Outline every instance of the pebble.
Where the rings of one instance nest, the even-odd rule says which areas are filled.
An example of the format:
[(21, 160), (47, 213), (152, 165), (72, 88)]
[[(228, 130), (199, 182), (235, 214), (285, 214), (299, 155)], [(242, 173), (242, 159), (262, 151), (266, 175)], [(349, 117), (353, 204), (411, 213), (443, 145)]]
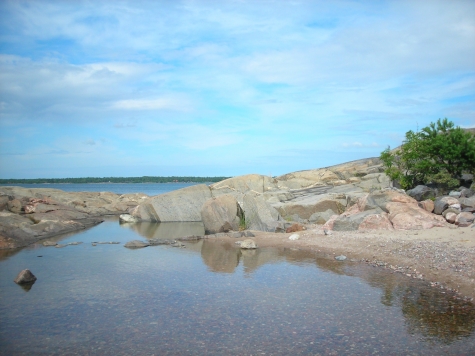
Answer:
[(293, 234), (289, 236), (289, 240), (298, 240), (300, 237), (300, 235), (298, 234)]

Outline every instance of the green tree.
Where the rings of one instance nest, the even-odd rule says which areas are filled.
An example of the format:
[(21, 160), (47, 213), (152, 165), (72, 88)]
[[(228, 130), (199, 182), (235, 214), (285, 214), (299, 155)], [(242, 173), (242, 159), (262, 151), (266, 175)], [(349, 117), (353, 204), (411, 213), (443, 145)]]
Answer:
[(475, 173), (475, 136), (471, 133), (465, 131), (459, 127), (454, 127), (454, 124), (445, 118), (429, 125), (418, 132), (408, 131), (401, 147), (393, 151), (388, 148), (382, 152), (380, 157), (385, 167), (385, 173), (393, 180), (399, 181), (404, 189), (412, 188), (418, 184), (439, 183), (451, 188), (458, 186), (458, 180), (463, 172)]

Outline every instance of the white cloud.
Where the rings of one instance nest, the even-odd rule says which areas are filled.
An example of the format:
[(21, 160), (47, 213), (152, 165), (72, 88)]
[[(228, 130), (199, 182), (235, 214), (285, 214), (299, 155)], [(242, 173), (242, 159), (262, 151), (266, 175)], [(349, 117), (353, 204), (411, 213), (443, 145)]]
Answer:
[(189, 111), (191, 106), (187, 100), (181, 100), (174, 98), (157, 98), (155, 99), (133, 99), (121, 100), (113, 103), (112, 106), (113, 109), (138, 110), (166, 110)]
[[(446, 116), (460, 125), (474, 126), (475, 59), (475, 2), (467, 1), (284, 1), (276, 0), (248, 1), (221, 1), (57, 2), (44, 0), (32, 2), (0, 2), (2, 33), (0, 37), (0, 141), (4, 147), (7, 137), (16, 137), (9, 145), (9, 152), (64, 152), (71, 152), (86, 161), (93, 156), (94, 161), (113, 162), (118, 151), (124, 158), (124, 152), (155, 164), (154, 152), (162, 153), (162, 160), (192, 162), (223, 162), (231, 167), (237, 150), (264, 169), (268, 157), (283, 157), (275, 150), (290, 152), (285, 162), (316, 165), (309, 154), (297, 156), (299, 151), (318, 152), (327, 149), (325, 155), (348, 154), (355, 152), (374, 153), (381, 147), (397, 145), (405, 132)], [(58, 140), (64, 136), (73, 144)], [(105, 136), (107, 144), (96, 138)], [(72, 145), (79, 147), (77, 152), (71, 150)]]

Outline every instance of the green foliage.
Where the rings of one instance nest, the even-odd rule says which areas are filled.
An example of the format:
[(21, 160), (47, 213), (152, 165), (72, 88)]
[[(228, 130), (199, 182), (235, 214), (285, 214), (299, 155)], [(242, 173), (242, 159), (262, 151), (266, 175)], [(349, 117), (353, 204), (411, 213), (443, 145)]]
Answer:
[(244, 215), (242, 215), (241, 217), (240, 215), (239, 230), (241, 231), (246, 230), (248, 226), (247, 225), (246, 220)]
[(398, 181), (405, 190), (420, 184), (436, 183), (441, 184), (450, 189), (455, 187), (459, 184), (458, 180), (463, 172), (475, 173), (475, 137), (471, 132), (466, 132), (459, 127), (454, 127), (454, 124), (446, 119), (439, 119), (436, 123), (432, 123), (418, 132), (408, 131), (401, 147), (393, 153), (389, 147), (382, 152), (380, 157), (385, 168), (385, 173), (393, 180)]
[(450, 173), (447, 171), (443, 170), (433, 175), (429, 175), (428, 178), (429, 182), (435, 183), (439, 186), (445, 188), (444, 190), (450, 190), (454, 189), (458, 187), (460, 183), (458, 179), (452, 177)]

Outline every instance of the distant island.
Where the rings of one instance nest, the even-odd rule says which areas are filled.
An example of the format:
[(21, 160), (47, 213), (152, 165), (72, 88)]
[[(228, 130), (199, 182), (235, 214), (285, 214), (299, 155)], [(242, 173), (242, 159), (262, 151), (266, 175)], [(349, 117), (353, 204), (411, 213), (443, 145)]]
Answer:
[(190, 176), (186, 177), (174, 176), (169, 177), (151, 176), (143, 176), (141, 177), (101, 177), (65, 178), (47, 178), (25, 179), (0, 179), (0, 184), (24, 184), (67, 183), (83, 184), (88, 183), (209, 183), (214, 183), (230, 178), (228, 177), (196, 177)]

